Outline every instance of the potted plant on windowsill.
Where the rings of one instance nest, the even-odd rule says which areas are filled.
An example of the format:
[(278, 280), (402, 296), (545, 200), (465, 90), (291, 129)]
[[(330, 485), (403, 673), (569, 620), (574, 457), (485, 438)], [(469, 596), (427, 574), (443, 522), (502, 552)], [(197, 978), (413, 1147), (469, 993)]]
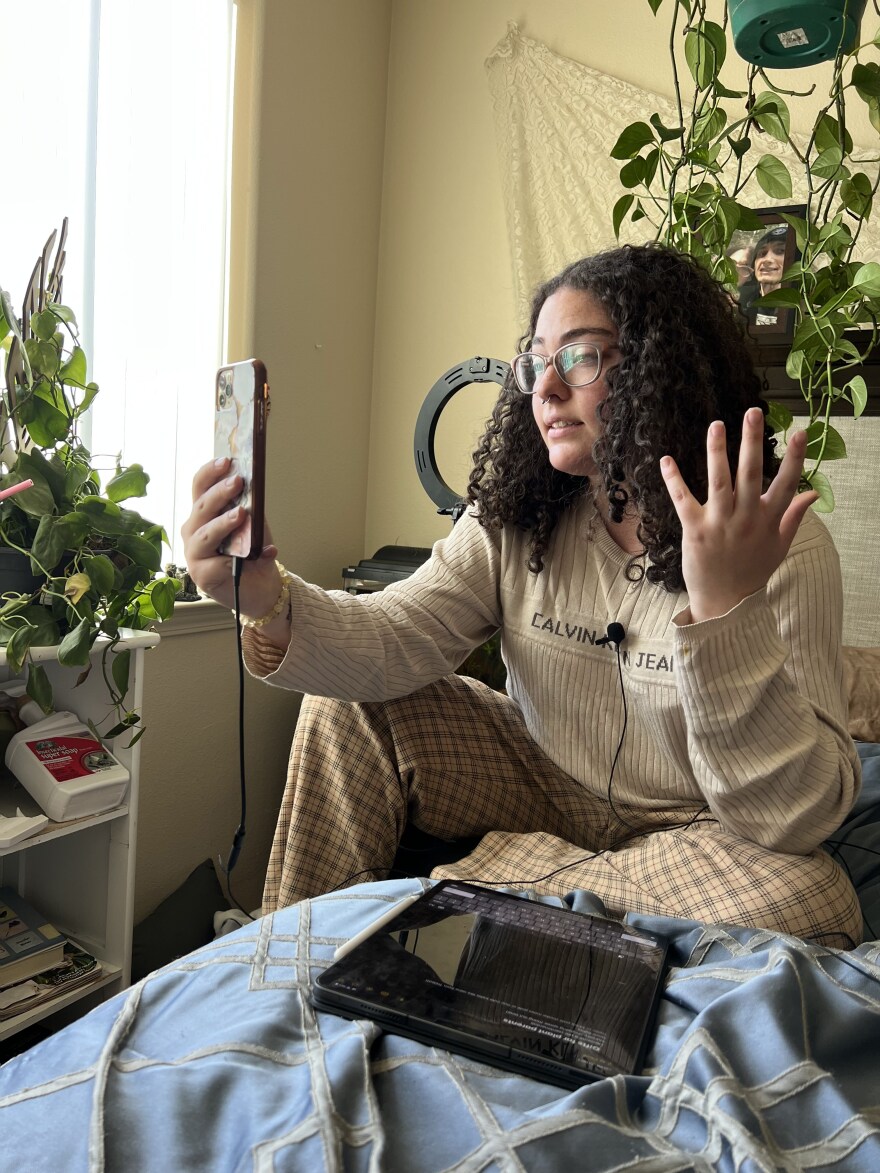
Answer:
[(5, 384), (0, 401), (0, 493), (29, 480), (32, 486), (0, 500), (0, 549), (18, 557), (17, 579), (0, 581), (0, 641), (11, 669), (18, 674), (27, 666), (27, 692), (48, 713), (52, 707), (51, 685), (44, 669), (28, 655), (32, 647), (54, 645), (59, 663), (89, 669), (94, 642), (104, 640), (102, 668), (108, 691), (111, 728), (92, 730), (106, 739), (131, 730), (133, 743), (142, 733), (139, 713), (125, 708), (130, 653), (118, 644), (124, 629), (143, 630), (172, 614), (178, 582), (160, 572), (164, 529), (123, 503), (145, 495), (149, 477), (140, 464), (116, 465), (105, 480), (79, 433), (82, 418), (98, 393), (98, 385), (89, 380), (86, 357), (80, 344), (75, 314), (61, 299), (61, 276), (67, 223), (65, 219), (52, 266), (53, 233), (39, 257), (18, 317), (8, 292), (0, 290), (0, 343), (6, 351)]
[[(862, 229), (870, 217), (880, 180), (878, 149), (858, 150), (847, 126), (847, 105), (854, 102), (866, 112), (872, 129), (880, 132), (880, 34), (859, 39), (857, 32), (865, 0), (839, 0), (833, 19), (840, 21), (824, 55), (832, 59), (828, 94), (815, 97), (813, 85), (798, 93), (772, 82), (761, 64), (749, 64), (746, 90), (731, 90), (720, 79), (728, 48), (728, 5), (724, 5), (721, 25), (708, 18), (709, 0), (671, 0), (669, 49), (677, 113), (676, 125), (665, 125), (658, 112), (625, 128), (611, 152), (622, 164), (620, 179), (625, 190), (612, 211), (616, 234), (627, 220), (650, 225), (656, 239), (692, 255), (735, 293), (737, 270), (728, 252), (735, 232), (767, 227), (744, 202), (745, 187), (753, 180), (770, 201), (790, 203), (797, 189), (804, 204), (803, 213), (779, 212), (794, 233), (798, 257), (782, 274), (782, 287), (759, 298), (754, 304), (768, 314), (791, 313), (793, 321), (785, 362), (786, 376), (800, 392), (809, 440), (805, 479), (819, 494), (818, 510), (832, 511), (835, 497), (820, 464), (847, 456), (845, 442), (830, 418), (844, 410), (859, 418), (869, 401), (865, 373), (880, 334), (880, 263), (860, 260)], [(811, 127), (805, 141), (792, 135), (790, 102), (805, 105)], [(774, 430), (784, 434), (794, 421), (788, 408), (771, 402), (769, 420)], [(797, 162), (790, 168), (774, 149), (784, 143)], [(775, 14), (770, 4), (757, 13), (765, 26)], [(664, 0), (646, 0), (655, 17)]]

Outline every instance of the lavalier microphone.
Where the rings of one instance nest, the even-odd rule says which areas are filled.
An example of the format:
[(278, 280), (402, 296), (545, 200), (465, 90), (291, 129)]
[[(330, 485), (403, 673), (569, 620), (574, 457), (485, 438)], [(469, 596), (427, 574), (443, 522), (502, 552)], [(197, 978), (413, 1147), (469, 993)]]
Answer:
[(611, 643), (618, 647), (626, 637), (626, 633), (623, 625), (618, 622), (613, 622), (608, 624), (605, 636), (595, 641), (596, 645), (605, 645)]

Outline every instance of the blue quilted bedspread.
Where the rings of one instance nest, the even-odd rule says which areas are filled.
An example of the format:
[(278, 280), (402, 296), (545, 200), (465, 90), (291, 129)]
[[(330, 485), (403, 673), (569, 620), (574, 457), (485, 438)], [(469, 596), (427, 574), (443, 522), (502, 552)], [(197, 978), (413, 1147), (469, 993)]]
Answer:
[[(424, 881), (399, 880), (361, 886), (303, 903), (256, 922), (164, 968), (0, 1069), (0, 1170), (227, 1171), (237, 1170), (362, 1171), (654, 1170), (880, 1170), (880, 940), (843, 954), (774, 933), (636, 915), (629, 921), (667, 936), (672, 942), (670, 971), (645, 1072), (566, 1091), (381, 1032), (377, 1026), (313, 1011), (306, 994), (313, 975), (329, 963), (335, 948)], [(876, 804), (880, 791), (880, 746), (866, 752), (867, 790), (876, 787), (853, 814), (855, 841), (880, 849)], [(843, 848), (861, 891), (877, 898), (880, 856)], [(575, 893), (566, 901), (581, 912), (598, 910), (588, 893)]]

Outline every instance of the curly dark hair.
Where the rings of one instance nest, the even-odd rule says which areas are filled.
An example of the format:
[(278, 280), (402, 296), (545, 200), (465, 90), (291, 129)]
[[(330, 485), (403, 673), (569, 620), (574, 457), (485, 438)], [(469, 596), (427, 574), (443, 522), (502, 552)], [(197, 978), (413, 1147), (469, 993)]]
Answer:
[[(691, 258), (661, 245), (623, 246), (575, 262), (540, 287), (533, 298), (528, 332), (520, 339), (519, 350), (528, 349), (544, 301), (561, 288), (587, 291), (601, 303), (619, 332), (620, 364), (606, 373), (607, 397), (596, 410), (604, 428), (592, 451), (613, 521), (620, 521), (628, 505), (639, 515), (638, 535), (649, 559), (646, 569), (641, 554), (632, 560), (627, 572), (676, 591), (682, 587), (680, 523), (660, 473), (659, 458), (666, 453), (674, 457), (691, 492), (703, 502), (707, 497), (706, 432), (713, 419), (725, 422), (730, 469), (735, 473), (744, 412), (755, 405), (768, 412), (745, 340), (744, 320), (727, 292)], [(509, 373), (475, 453), (466, 495), (478, 508), (481, 525), (494, 530), (506, 523), (530, 531), (529, 570), (539, 573), (559, 516), (595, 490), (589, 478), (560, 472), (550, 464), (542, 437), (534, 421), (530, 397), (519, 392)], [(770, 428), (764, 427), (764, 475), (769, 482), (780, 464)]]

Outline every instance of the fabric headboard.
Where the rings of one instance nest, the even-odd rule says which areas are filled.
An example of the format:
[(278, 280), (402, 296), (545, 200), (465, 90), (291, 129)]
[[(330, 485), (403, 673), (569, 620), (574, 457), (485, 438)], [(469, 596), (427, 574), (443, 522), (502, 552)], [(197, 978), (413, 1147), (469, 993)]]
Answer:
[(880, 743), (880, 648), (848, 647), (844, 647), (844, 661), (845, 681), (849, 698), (849, 732), (855, 740)]

